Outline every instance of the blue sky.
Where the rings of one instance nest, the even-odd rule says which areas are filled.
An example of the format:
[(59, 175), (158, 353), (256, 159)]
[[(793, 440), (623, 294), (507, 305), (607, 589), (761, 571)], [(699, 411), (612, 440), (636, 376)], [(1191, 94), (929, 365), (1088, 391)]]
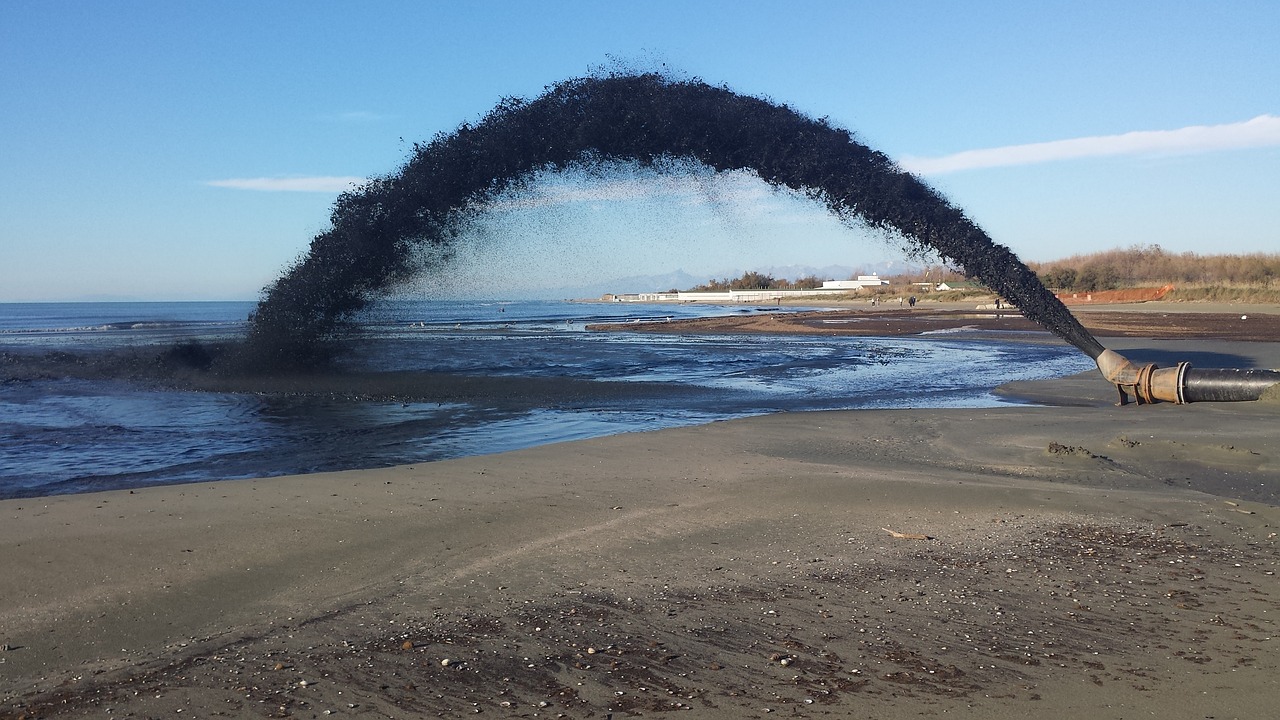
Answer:
[[(503, 96), (537, 96), (546, 85), (603, 67), (663, 68), (828, 117), (936, 186), (1001, 242), (1029, 261), (1155, 242), (1174, 252), (1280, 252), (1280, 62), (1276, 62), (1280, 2), (697, 2), (227, 2), (6, 0), (0, 11), (0, 301), (88, 299), (250, 299), (300, 253), (325, 225), (338, 187), (397, 169), (414, 143), (479, 118)], [(841, 227), (806, 201), (780, 196), (747, 177), (675, 179), (626, 174), (602, 184), (551, 178), (527, 196), (502, 203), (476, 228), (450, 278), (454, 288), (491, 279), (521, 287), (572, 285), (584, 279), (686, 271), (696, 276), (789, 265), (856, 267), (898, 257), (891, 244)]]

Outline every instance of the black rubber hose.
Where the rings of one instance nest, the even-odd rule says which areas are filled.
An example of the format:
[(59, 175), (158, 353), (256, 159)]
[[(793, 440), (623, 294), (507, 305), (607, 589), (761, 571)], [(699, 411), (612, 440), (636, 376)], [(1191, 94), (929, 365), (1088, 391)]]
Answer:
[(1269, 388), (1280, 383), (1280, 371), (1261, 369), (1206, 369), (1188, 368), (1184, 379), (1183, 396), (1185, 402), (1222, 402), (1255, 401)]

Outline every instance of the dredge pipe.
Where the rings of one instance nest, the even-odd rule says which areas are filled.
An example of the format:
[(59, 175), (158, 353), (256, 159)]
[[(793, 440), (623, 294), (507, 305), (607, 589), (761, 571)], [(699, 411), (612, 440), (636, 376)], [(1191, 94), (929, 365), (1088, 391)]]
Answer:
[(1267, 389), (1280, 382), (1280, 371), (1260, 369), (1187, 369), (1184, 380), (1183, 394), (1186, 402), (1228, 402), (1257, 400)]
[(1097, 366), (1107, 380), (1117, 387), (1120, 399), (1119, 405), (1128, 404), (1130, 393), (1138, 404), (1150, 404), (1163, 401), (1184, 404), (1194, 402), (1229, 402), (1258, 400), (1266, 390), (1280, 383), (1280, 371), (1260, 369), (1193, 369), (1189, 363), (1181, 362), (1174, 367), (1160, 368), (1153, 363), (1141, 366), (1136, 365), (1114, 351), (1106, 349), (1096, 358)]

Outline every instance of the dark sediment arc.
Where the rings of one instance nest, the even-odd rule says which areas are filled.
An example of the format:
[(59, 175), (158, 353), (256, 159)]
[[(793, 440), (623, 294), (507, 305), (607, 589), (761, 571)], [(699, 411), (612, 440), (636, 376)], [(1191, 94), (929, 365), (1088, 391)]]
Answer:
[(241, 360), (260, 369), (303, 365), (322, 359), (324, 344), (340, 337), (351, 315), (387, 290), (423, 271), (423, 247), (448, 248), (462, 222), (481, 211), (486, 202), (541, 172), (624, 161), (659, 168), (672, 159), (691, 159), (716, 171), (751, 170), (767, 183), (801, 191), (820, 201), (845, 222), (865, 224), (903, 237), (907, 253), (934, 251), (1015, 304), (1023, 314), (1095, 358), (1104, 349), (1008, 248), (996, 244), (959, 210), (918, 179), (898, 168), (890, 158), (855, 141), (849, 132), (785, 107), (696, 81), (675, 81), (653, 74), (568, 80), (553, 87), (535, 101), (504, 100), (481, 121), (419, 146), (401, 171), (340, 196), (331, 214), (332, 228), (313, 239), (309, 253), (267, 289), (252, 319), (250, 335)]

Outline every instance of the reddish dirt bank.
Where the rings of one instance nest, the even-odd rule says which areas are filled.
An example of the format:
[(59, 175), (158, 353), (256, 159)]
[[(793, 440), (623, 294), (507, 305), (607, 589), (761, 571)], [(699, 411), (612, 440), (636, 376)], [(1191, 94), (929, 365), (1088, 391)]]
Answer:
[(1174, 289), (1174, 285), (1167, 285), (1157, 288), (1132, 288), (1128, 289), (1091, 292), (1065, 293), (1056, 295), (1066, 305), (1129, 303), (1146, 302), (1160, 300), (1169, 292)]

